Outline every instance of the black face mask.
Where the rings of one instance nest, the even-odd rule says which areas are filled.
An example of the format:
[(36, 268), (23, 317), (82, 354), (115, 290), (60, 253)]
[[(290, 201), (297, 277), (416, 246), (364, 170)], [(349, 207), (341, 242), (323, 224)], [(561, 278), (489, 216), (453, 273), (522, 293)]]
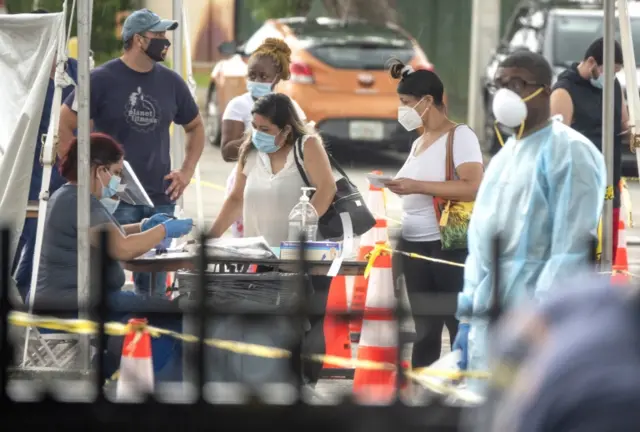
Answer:
[(171, 45), (170, 41), (164, 38), (150, 38), (149, 43), (147, 47), (144, 51), (151, 59), (157, 62), (161, 62), (164, 61), (163, 51)]

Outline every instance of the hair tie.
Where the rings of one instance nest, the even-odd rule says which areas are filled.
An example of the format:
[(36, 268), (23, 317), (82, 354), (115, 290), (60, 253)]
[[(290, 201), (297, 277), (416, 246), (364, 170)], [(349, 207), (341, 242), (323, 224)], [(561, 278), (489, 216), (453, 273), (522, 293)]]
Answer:
[(413, 67), (410, 65), (406, 65), (402, 68), (401, 73), (404, 76), (411, 74), (415, 71)]

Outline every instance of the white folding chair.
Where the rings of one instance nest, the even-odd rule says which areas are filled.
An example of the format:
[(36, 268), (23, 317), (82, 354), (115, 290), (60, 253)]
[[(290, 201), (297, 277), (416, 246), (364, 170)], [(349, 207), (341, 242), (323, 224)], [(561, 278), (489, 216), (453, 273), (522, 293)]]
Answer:
[[(28, 347), (23, 361), (24, 346), (26, 339), (27, 327), (10, 326), (9, 331), (9, 335), (15, 348), (15, 353), (16, 363), (22, 368), (28, 369), (35, 368), (40, 369), (45, 368), (68, 369), (74, 367), (77, 356), (79, 339), (79, 335), (63, 333), (41, 333), (37, 328), (31, 327), (29, 332)], [(9, 297), (15, 308), (25, 310), (23, 302), (15, 284), (11, 281), (9, 285)]]

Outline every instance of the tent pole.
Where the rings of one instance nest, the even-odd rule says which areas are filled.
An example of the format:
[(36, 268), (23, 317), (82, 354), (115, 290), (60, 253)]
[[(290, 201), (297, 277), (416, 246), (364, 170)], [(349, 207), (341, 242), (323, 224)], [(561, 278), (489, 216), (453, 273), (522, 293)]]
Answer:
[[(41, 150), (40, 161), (43, 168), (39, 199), (35, 246), (33, 257), (32, 271), (30, 284), (29, 307), (29, 313), (33, 312), (34, 307), (42, 246), (42, 242), (45, 225), (48, 202), (50, 195), (50, 185), (52, 168), (56, 157), (55, 150), (58, 145), (58, 137), (60, 110), (62, 102), (62, 91), (63, 87), (62, 78), (65, 73), (66, 51), (66, 35), (65, 30), (66, 22), (67, 0), (62, 7), (63, 18), (58, 33), (56, 53), (57, 57), (56, 61), (55, 86), (52, 101), (50, 106), (51, 114), (47, 133)], [(27, 363), (31, 327), (28, 327), (25, 333), (25, 340), (22, 363)]]
[[(602, 125), (603, 123), (602, 146), (607, 172), (607, 186), (615, 188), (619, 186), (614, 184), (613, 171), (613, 148), (614, 130), (613, 126), (614, 116), (614, 81), (615, 77), (614, 68), (615, 17), (615, 0), (604, 0), (603, 5), (604, 11), (604, 46), (603, 71), (604, 75)], [(601, 271), (609, 272), (612, 268), (613, 200), (607, 199), (604, 204), (602, 220), (602, 240)]]
[[(197, 85), (193, 77), (192, 52), (189, 30), (188, 21), (186, 11), (186, 7), (183, 7), (182, 12), (182, 20), (181, 24), (184, 37), (184, 48), (186, 52), (184, 58), (186, 62), (186, 76), (184, 77), (190, 90), (192, 96), (197, 104), (197, 95), (196, 93)], [(195, 188), (196, 194), (197, 226), (200, 231), (205, 231), (203, 201), (203, 195), (201, 177), (200, 163), (198, 161), (195, 171)]]
[[(178, 29), (172, 32), (173, 41), (172, 46), (172, 60), (173, 70), (181, 76), (183, 76), (183, 35), (182, 31), (183, 22), (182, 18), (183, 0), (172, 0), (172, 13), (173, 19), (179, 23)], [(184, 131), (179, 125), (173, 124), (172, 155), (172, 160), (174, 169), (180, 169), (184, 160)], [(180, 197), (177, 203), (179, 210), (184, 209), (184, 198)]]
[[(78, 295), (79, 317), (88, 319), (87, 312), (89, 296), (90, 268), (90, 245), (89, 238), (90, 216), (90, 113), (89, 109), (90, 91), (90, 69), (89, 62), (91, 10), (92, 0), (78, 2), (77, 17), (78, 51), (78, 83), (77, 87), (78, 115), (78, 128), (77, 132), (78, 144), (78, 204), (77, 208), (78, 236)], [(87, 371), (90, 366), (90, 340), (88, 336), (81, 338), (80, 351), (82, 368)]]

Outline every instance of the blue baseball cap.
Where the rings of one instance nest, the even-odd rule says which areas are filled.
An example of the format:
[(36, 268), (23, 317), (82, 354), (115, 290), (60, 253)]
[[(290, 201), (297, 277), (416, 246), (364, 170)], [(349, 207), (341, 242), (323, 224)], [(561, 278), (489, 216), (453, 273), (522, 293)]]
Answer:
[(178, 26), (178, 21), (161, 19), (158, 15), (147, 9), (142, 9), (135, 11), (127, 17), (122, 26), (122, 40), (126, 41), (132, 38), (136, 34), (141, 34), (148, 31), (153, 32), (162, 32), (171, 30), (175, 30)]

